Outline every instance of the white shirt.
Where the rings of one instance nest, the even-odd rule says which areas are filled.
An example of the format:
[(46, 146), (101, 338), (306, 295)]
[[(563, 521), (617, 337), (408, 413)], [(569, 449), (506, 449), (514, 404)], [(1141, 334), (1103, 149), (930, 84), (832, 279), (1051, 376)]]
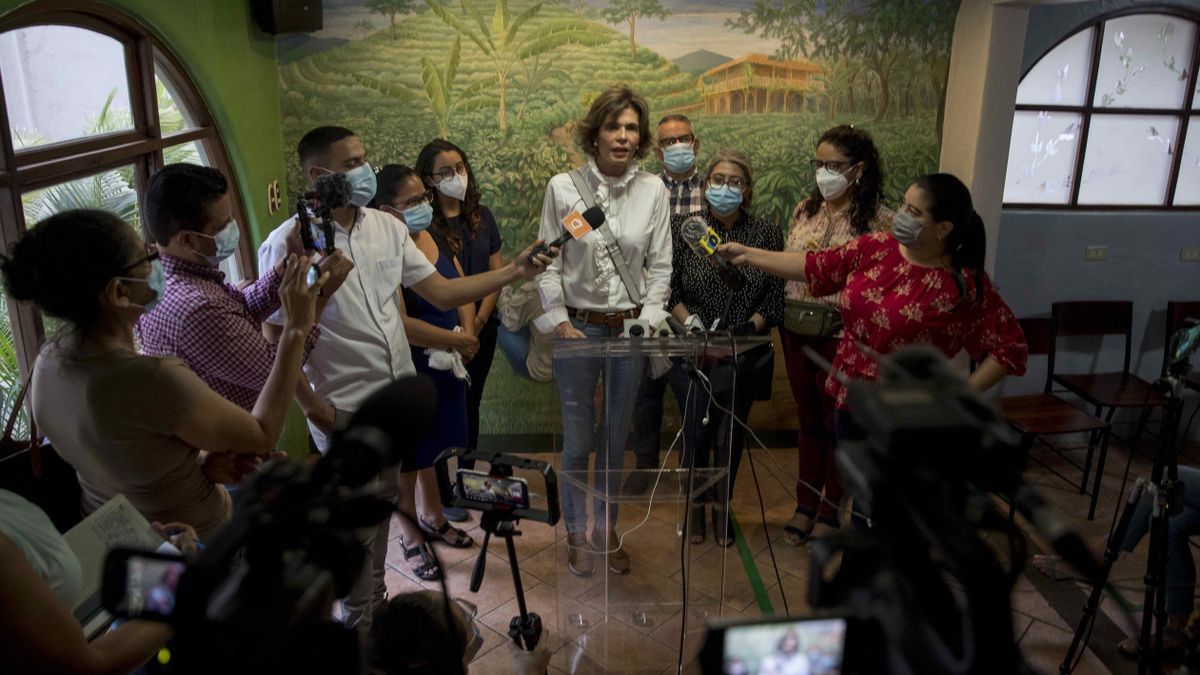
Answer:
[[(305, 365), (304, 370), (317, 396), (338, 409), (353, 412), (379, 387), (416, 372), (396, 300), (399, 287), (417, 284), (437, 271), (412, 240), (405, 225), (393, 216), (374, 209), (360, 207), (353, 228), (348, 232), (340, 225), (334, 226), (334, 244), (355, 265), (346, 280), (330, 298), (318, 319), (321, 334)], [(270, 234), (259, 249), (259, 269), (268, 269), (286, 255), (286, 239), (295, 218), (288, 220)], [(269, 317), (268, 322), (282, 326), (283, 316), (281, 311)]]
[[(584, 180), (593, 190), (598, 204), (605, 213), (607, 225), (619, 245), (642, 297), (643, 308), (639, 317), (656, 326), (666, 318), (664, 306), (669, 294), (672, 252), (669, 194), (660, 177), (638, 170), (637, 162), (631, 162), (625, 174), (619, 177), (606, 176), (600, 173), (592, 157), (582, 171)], [(633, 309), (636, 305), (629, 295), (598, 233), (590, 232), (579, 240), (569, 240), (544, 273), (536, 279), (545, 313), (533, 323), (545, 334), (569, 318), (566, 307), (609, 312)], [(572, 211), (583, 212), (587, 207), (568, 174), (560, 173), (550, 180), (546, 191), (538, 236), (547, 242), (557, 238), (563, 233), (562, 219)]]
[(0, 489), (0, 532), (9, 537), (24, 554), (30, 565), (41, 579), (49, 585), (56, 596), (67, 608), (74, 609), (82, 598), (82, 571), (80, 561), (45, 513), (38, 507), (17, 494)]

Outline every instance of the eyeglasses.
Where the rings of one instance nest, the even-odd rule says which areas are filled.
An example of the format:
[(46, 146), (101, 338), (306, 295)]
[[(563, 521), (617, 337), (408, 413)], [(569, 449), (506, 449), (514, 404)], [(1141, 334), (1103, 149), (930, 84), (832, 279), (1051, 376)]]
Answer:
[(676, 137), (663, 137), (658, 140), (658, 146), (663, 149), (679, 143), (690, 144), (694, 142), (695, 138), (693, 134), (687, 134)]
[(144, 244), (144, 256), (139, 258), (134, 262), (127, 265), (118, 271), (118, 276), (123, 274), (134, 268), (139, 266), (145, 263), (154, 261), (159, 259), (159, 254), (156, 246), (152, 243), (148, 242)]
[(463, 162), (459, 162), (453, 167), (448, 166), (441, 169), (430, 174), (431, 178), (435, 179), (435, 182), (441, 182), (452, 179), (456, 175), (467, 176), (467, 168)]
[(825, 168), (836, 173), (843, 173), (853, 166), (856, 162), (852, 160), (842, 161), (824, 161), (816, 159), (812, 159), (809, 163), (814, 170)]
[(394, 209), (401, 211), (416, 207), (423, 203), (432, 203), (434, 195), (432, 190), (429, 190), (424, 193), (408, 200), (397, 207), (393, 206)]
[(721, 174), (712, 174), (708, 179), (708, 184), (713, 187), (720, 187), (727, 185), (736, 190), (741, 190), (745, 188), (747, 184), (746, 180), (739, 176), (725, 176)]

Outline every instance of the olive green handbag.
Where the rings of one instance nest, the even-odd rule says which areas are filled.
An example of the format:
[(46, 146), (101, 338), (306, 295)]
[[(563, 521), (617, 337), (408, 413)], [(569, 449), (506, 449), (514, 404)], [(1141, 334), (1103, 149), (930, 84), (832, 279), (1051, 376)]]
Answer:
[(832, 337), (842, 330), (843, 324), (840, 312), (836, 308), (820, 303), (787, 299), (785, 303), (783, 325), (786, 330), (799, 335), (818, 337)]

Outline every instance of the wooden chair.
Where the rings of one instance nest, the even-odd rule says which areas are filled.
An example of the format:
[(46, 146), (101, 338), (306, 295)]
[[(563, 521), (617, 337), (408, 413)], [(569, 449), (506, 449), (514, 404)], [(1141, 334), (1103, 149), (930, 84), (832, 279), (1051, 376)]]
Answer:
[[(1100, 449), (1096, 460), (1095, 475), (1087, 518), (1093, 520), (1105, 462), (1111, 427), (1108, 422), (1090, 414), (1052, 393), (1033, 394), (1001, 397), (997, 402), (1008, 423), (1021, 434), (1022, 448), (1027, 459), (1036, 441), (1041, 437), (1080, 433), (1089, 433), (1089, 443), (1086, 457), (1082, 467), (1067, 457), (1068, 462), (1082, 470), (1082, 479), (1079, 484), (1080, 494), (1086, 494), (1089, 476), (1095, 451)], [(1020, 319), (1020, 324), (1027, 340), (1030, 355), (1049, 354), (1051, 346), (1051, 320), (1046, 318)], [(1061, 455), (1061, 450), (1047, 442), (1042, 441)]]
[[(1183, 302), (1171, 301), (1167, 304), (1166, 328), (1164, 340), (1164, 352), (1162, 369), (1161, 374), (1165, 375), (1170, 357), (1171, 339), (1175, 332), (1181, 328), (1184, 320), (1190, 318), (1200, 318), (1200, 301)], [(1193, 370), (1184, 381), (1185, 386), (1196, 391), (1200, 391), (1200, 371)]]
[[(1162, 406), (1162, 398), (1152, 384), (1130, 372), (1132, 319), (1132, 301), (1070, 301), (1053, 303), (1047, 377), (1044, 392), (1050, 393), (1055, 382), (1094, 407), (1096, 416), (1110, 424), (1116, 410), (1122, 408), (1139, 408), (1141, 412), (1136, 430), (1129, 442), (1132, 446), (1147, 426), (1152, 409)], [(1056, 355), (1058, 338), (1062, 336), (1102, 336), (1119, 335), (1124, 338), (1124, 354), (1122, 370), (1096, 373), (1065, 374), (1056, 372)]]

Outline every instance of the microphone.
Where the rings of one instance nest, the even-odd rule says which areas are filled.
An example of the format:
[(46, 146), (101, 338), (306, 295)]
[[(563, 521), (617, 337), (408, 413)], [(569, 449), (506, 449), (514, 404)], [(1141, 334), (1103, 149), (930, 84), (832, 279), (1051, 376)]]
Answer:
[(321, 210), (342, 208), (350, 205), (351, 191), (351, 186), (345, 174), (337, 172), (323, 175), (315, 181), (314, 191)]
[(528, 257), (529, 263), (534, 263), (537, 255), (552, 255), (551, 248), (560, 248), (571, 239), (578, 240), (593, 230), (603, 225), (606, 219), (604, 212), (599, 206), (593, 206), (580, 213), (573, 211), (563, 218), (562, 223), (566, 232), (552, 242), (544, 243), (536, 248)]
[(386, 468), (406, 461), (412, 464), (417, 446), (433, 420), (436, 410), (436, 389), (431, 379), (426, 376), (413, 376), (403, 378), (382, 387), (373, 393), (351, 417), (346, 429), (335, 433), (329, 453), (313, 468), (314, 483), (321, 484), (328, 480), (350, 488), (364, 485)]
[(666, 317), (665, 321), (668, 326), (675, 335), (681, 337), (685, 337), (690, 334), (688, 331), (675, 317), (668, 313)]
[(739, 291), (745, 286), (746, 280), (743, 271), (735, 267), (727, 261), (715, 254), (716, 248), (722, 241), (720, 235), (708, 225), (704, 218), (700, 216), (693, 216), (686, 219), (681, 226), (681, 236), (693, 252), (698, 256), (709, 261), (715, 266), (722, 281), (734, 291)]

